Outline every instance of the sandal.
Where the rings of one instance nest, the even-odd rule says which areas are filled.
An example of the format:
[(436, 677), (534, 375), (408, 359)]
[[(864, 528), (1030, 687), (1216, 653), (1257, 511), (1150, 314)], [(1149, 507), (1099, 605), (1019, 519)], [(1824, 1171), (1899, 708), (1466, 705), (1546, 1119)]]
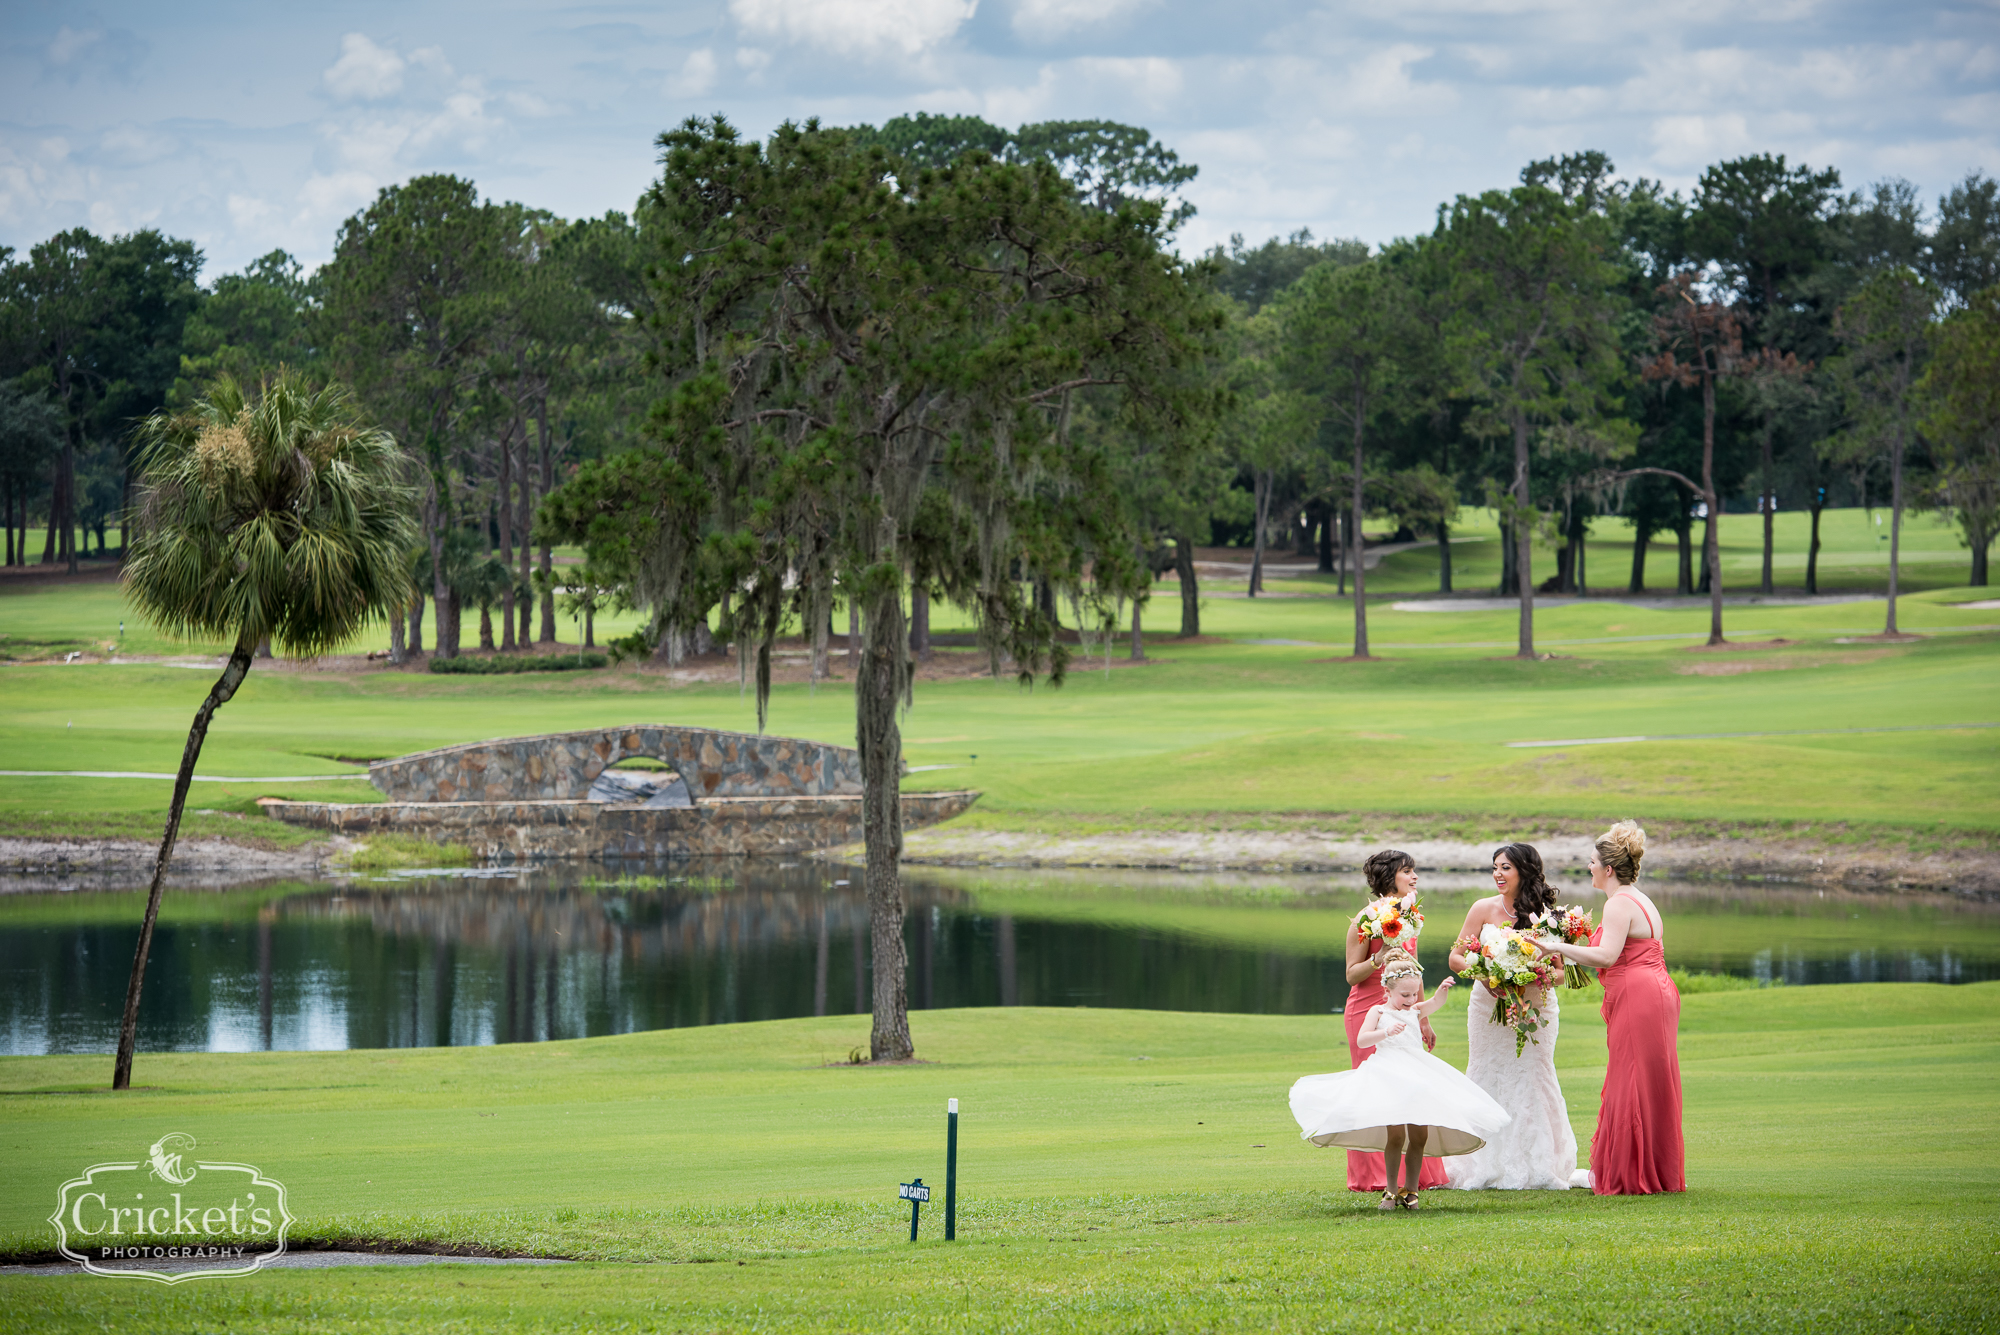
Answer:
[(1393, 1191), (1385, 1190), (1377, 1207), (1378, 1211), (1390, 1212), (1398, 1209), (1400, 1205), (1399, 1199)]
[(1420, 1209), (1420, 1197), (1418, 1191), (1407, 1191), (1397, 1198), (1397, 1206), (1404, 1210), (1416, 1211)]

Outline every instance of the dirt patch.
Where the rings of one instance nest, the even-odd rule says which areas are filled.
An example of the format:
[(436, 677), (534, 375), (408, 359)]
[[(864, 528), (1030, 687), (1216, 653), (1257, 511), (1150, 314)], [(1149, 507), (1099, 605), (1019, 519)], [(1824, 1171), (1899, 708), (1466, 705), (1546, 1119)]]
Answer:
[(1838, 665), (1851, 665), (1869, 662), (1891, 655), (1887, 648), (1870, 651), (1781, 658), (1763, 661), (1709, 661), (1678, 665), (1672, 670), (1678, 675), (1728, 676), (1754, 672), (1795, 670)]
[[(159, 844), (129, 839), (56, 839), (0, 838), (0, 893), (48, 889), (50, 877), (64, 890), (141, 890), (149, 883)], [(166, 883), (170, 886), (219, 887), (322, 872), (347, 840), (320, 841), (290, 849), (259, 848), (224, 839), (195, 838), (178, 841)]]
[(1879, 633), (1874, 635), (1851, 637), (1838, 637), (1835, 642), (1845, 644), (1902, 644), (1918, 642), (1927, 637), (1915, 634), (1903, 633), (1890, 634)]
[(1796, 645), (1798, 641), (1779, 638), (1767, 641), (1756, 642), (1726, 641), (1721, 644), (1707, 644), (1685, 647), (1682, 652), (1695, 653), (1744, 652), (1764, 651), (1789, 647)]

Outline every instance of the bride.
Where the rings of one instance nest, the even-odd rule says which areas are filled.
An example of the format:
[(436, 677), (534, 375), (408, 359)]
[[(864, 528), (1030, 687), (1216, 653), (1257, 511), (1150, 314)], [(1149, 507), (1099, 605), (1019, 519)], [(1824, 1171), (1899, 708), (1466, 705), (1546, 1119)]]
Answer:
[[(1544, 1019), (1535, 1039), (1516, 1057), (1514, 1030), (1492, 1020), (1496, 997), (1481, 982), (1471, 986), (1468, 1013), (1469, 1054), (1466, 1074), (1512, 1116), (1511, 1123), (1488, 1139), (1482, 1150), (1447, 1161), (1449, 1186), (1462, 1189), (1569, 1189), (1573, 1184), (1588, 1185), (1588, 1175), (1577, 1170), (1577, 1145), (1552, 1059), (1559, 1030), (1559, 1004), (1553, 990), (1538, 998)], [(1554, 893), (1546, 883), (1539, 851), (1527, 844), (1511, 843), (1494, 852), (1492, 873), (1498, 894), (1473, 903), (1460, 936), (1476, 939), (1486, 924), (1526, 930), (1532, 917), (1554, 904)], [(1454, 973), (1464, 967), (1466, 959), (1455, 945), (1449, 959)]]

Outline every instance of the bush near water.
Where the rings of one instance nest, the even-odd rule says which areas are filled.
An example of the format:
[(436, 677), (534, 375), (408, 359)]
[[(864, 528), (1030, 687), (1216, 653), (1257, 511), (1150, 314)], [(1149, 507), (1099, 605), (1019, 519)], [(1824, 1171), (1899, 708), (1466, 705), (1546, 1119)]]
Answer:
[(428, 669), (431, 673), (453, 675), (503, 675), (534, 672), (558, 672), (600, 669), (608, 665), (609, 660), (604, 653), (586, 652), (577, 654), (542, 655), (521, 657), (498, 656), (487, 658), (431, 658)]

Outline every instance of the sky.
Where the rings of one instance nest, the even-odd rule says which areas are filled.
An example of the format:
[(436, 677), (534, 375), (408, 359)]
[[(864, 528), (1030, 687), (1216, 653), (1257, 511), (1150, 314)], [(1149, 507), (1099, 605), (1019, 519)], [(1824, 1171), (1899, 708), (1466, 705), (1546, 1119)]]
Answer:
[(1526, 161), (1588, 148), (1608, 152), (1620, 171), (1688, 191), (1709, 163), (1759, 151), (1838, 170), (1850, 189), (1902, 176), (1929, 202), (1974, 170), (2000, 175), (2000, 1), (1748, 0), (1702, 7), (1593, 0), (716, 0), (648, 4), (403, 1), (304, 6), (233, 2), (63, 4), (0, 0), (0, 245), (22, 249), (73, 225), (110, 235), (152, 226), (201, 246), (209, 280), (278, 247), (315, 266), (330, 254), (339, 225), (388, 185), (434, 171), (471, 177), (483, 193), (575, 217), (628, 209), (656, 172), (654, 137), (690, 115), (719, 113), (759, 137), (786, 119), (879, 123), (902, 112), (975, 113), (1001, 124), (1098, 117), (1143, 125), (1199, 169), (1182, 250), (1297, 231), (1378, 243), (1429, 229), (1442, 201), (1514, 183)]

